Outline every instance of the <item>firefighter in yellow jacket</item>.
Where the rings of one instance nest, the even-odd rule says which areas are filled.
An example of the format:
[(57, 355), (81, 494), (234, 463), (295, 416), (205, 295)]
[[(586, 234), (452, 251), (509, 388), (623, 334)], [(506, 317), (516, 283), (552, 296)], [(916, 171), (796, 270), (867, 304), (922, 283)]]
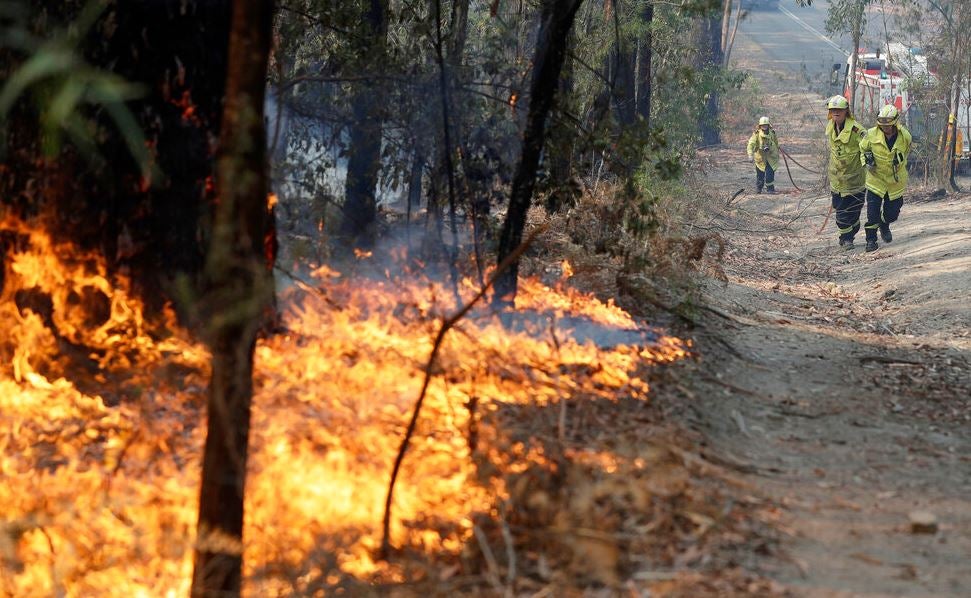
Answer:
[(759, 119), (759, 124), (748, 141), (747, 148), (748, 157), (754, 160), (756, 171), (756, 183), (757, 193), (762, 193), (764, 184), (767, 193), (775, 193), (774, 180), (774, 174), (779, 162), (780, 151), (776, 132), (772, 129), (768, 117), (763, 116)]
[(843, 95), (835, 95), (827, 101), (828, 122), (825, 133), (829, 148), (828, 175), (831, 191), (832, 206), (839, 235), (839, 246), (847, 250), (854, 249), (854, 238), (860, 228), (860, 216), (865, 200), (865, 170), (860, 158), (860, 144), (866, 133), (865, 128), (858, 124), (849, 112), (849, 103)]
[(890, 225), (897, 220), (903, 203), (903, 195), (908, 180), (907, 161), (911, 146), (911, 134), (899, 121), (899, 113), (895, 105), (885, 105), (880, 111), (877, 118), (877, 126), (869, 129), (860, 144), (861, 162), (866, 168), (866, 196), (867, 218), (865, 226), (867, 252), (878, 249), (877, 238), (878, 229), (883, 242), (889, 243), (893, 240)]

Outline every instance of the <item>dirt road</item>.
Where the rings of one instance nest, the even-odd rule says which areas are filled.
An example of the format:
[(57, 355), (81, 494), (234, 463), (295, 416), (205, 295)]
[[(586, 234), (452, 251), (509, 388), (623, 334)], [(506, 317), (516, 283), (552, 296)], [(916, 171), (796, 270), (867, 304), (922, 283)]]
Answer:
[[(780, 504), (781, 551), (758, 564), (763, 573), (787, 585), (798, 596), (971, 596), (971, 194), (921, 202), (916, 192), (909, 193), (892, 241), (873, 253), (838, 248), (832, 218), (820, 232), (830, 200), (825, 192), (797, 192), (786, 182), (783, 195), (740, 195), (729, 207), (717, 206), (701, 227), (724, 238), (728, 247), (720, 264), (728, 282), (712, 279), (706, 283), (709, 322), (721, 341), (701, 341), (703, 358), (688, 390), (692, 400), (686, 420), (706, 438), (712, 452), (745, 473), (754, 487)], [(731, 190), (752, 185), (749, 167), (736, 159), (739, 147), (726, 147), (709, 153), (715, 165), (708, 174), (728, 198)], [(923, 510), (937, 521), (934, 533), (914, 533), (910, 518)], [(811, 155), (797, 155), (797, 160), (811, 162)]]

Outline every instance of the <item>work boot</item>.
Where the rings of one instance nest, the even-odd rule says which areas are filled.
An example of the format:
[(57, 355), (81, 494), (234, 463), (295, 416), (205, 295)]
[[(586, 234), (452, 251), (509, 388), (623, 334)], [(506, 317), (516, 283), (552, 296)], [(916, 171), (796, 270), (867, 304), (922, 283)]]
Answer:
[(893, 237), (888, 224), (882, 224), (879, 229), (880, 235), (882, 239), (885, 243), (889, 243), (893, 241)]
[(878, 249), (878, 245), (876, 241), (877, 240), (867, 240), (865, 250), (866, 252), (870, 252), (875, 251)]
[(854, 249), (855, 245), (852, 239), (839, 239), (839, 246), (844, 249), (848, 251)]
[(762, 188), (757, 188), (756, 194), (762, 194)]
[(776, 189), (775, 191), (774, 186), (768, 186), (766, 190), (767, 193), (770, 194), (776, 194)]

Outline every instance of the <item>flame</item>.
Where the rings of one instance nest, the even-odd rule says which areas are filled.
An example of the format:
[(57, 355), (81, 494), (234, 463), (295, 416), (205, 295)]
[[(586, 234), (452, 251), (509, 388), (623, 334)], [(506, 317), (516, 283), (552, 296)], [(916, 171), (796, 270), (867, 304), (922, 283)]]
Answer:
[[(10, 595), (185, 596), (190, 584), (209, 355), (170, 319), (148, 323), (125, 281), (110, 275), (98, 256), (86, 255), (11, 217), (0, 221), (0, 238), (17, 237), (8, 252), (0, 296), (0, 323), (7, 332), (0, 340), (0, 492), (0, 593)], [(403, 568), (375, 560), (390, 468), (422, 382), (423, 370), (442, 316), (454, 310), (449, 288), (434, 283), (346, 277), (326, 266), (318, 266), (307, 283), (291, 288), (280, 298), (287, 333), (264, 339), (257, 346), (244, 542), (247, 595), (303, 595), (347, 579), (398, 581), (408, 578)], [(581, 319), (605, 327), (634, 331), (639, 326), (620, 308), (572, 290), (549, 288), (534, 280), (523, 280), (515, 303), (519, 312), (546, 315), (517, 329), (486, 309), (474, 310), (445, 337), (419, 424), (396, 490), (391, 532), (393, 544), (456, 560), (473, 534), (473, 517), (490, 513), (507, 492), (500, 477), (485, 475), (475, 464), (488, 462), (507, 472), (551, 466), (541, 447), (524, 440), (502, 440), (498, 427), (481, 426), (475, 449), (469, 439), (473, 403), (483, 425), (509, 406), (544, 406), (564, 401), (649, 399), (644, 366), (685, 357), (687, 344), (663, 335), (650, 345), (622, 344), (606, 348), (573, 339), (567, 329), (549, 332), (555, 317)], [(615, 471), (619, 465), (612, 455), (577, 453), (577, 458)], [(459, 290), (466, 301), (477, 289), (465, 280)]]

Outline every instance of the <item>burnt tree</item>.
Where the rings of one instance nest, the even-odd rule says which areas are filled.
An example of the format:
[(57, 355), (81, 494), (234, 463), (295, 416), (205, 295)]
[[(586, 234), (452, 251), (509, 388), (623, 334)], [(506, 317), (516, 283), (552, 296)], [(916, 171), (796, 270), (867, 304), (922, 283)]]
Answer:
[[(353, 245), (367, 247), (373, 244), (376, 232), (377, 207), (376, 190), (381, 161), (382, 130), (383, 126), (382, 100), (374, 80), (360, 84), (353, 99), (349, 154), (345, 186), (345, 197), (342, 212), (341, 234)], [(360, 35), (356, 37), (360, 62), (370, 68), (378, 68), (384, 61), (389, 16), (387, 0), (368, 0)]]
[(262, 316), (272, 294), (272, 281), (263, 257), (263, 244), (269, 225), (267, 202), (269, 188), (264, 109), (268, 59), (271, 46), (273, 3), (263, 0), (237, 0), (233, 6), (225, 103), (218, 152), (218, 204), (215, 211), (212, 239), (205, 266), (209, 322), (207, 336), (212, 352), (212, 373), (208, 402), (208, 428), (203, 461), (195, 566), (192, 587), (192, 596), (238, 596), (241, 588), (243, 509), (252, 390), (253, 351)]
[[(528, 210), (536, 183), (536, 174), (546, 134), (546, 123), (558, 85), (568, 39), (576, 12), (583, 0), (544, 0), (533, 64), (533, 75), (530, 87), (529, 105), (520, 158), (513, 180), (508, 211), (501, 230), (497, 252), (497, 262), (501, 263), (521, 244)], [(495, 281), (493, 303), (498, 306), (509, 305), (514, 299), (518, 285), (518, 260), (515, 260)]]

